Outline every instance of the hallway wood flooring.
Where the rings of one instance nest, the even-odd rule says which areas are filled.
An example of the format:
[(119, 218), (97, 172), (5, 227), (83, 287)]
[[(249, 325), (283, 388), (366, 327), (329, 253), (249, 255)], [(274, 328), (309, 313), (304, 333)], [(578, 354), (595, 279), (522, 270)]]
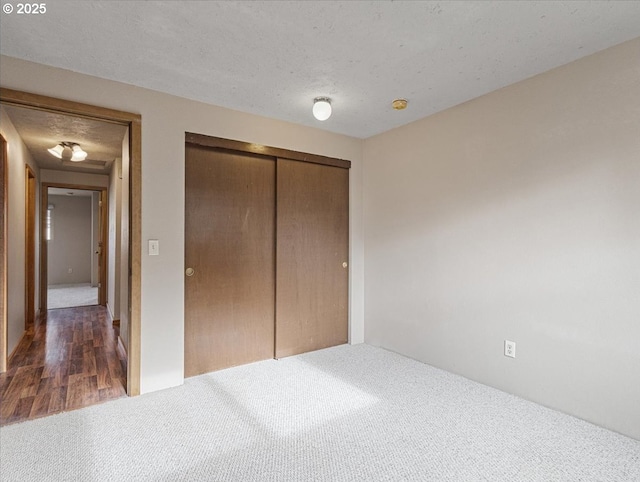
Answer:
[(22, 339), (9, 363), (7, 372), (0, 374), (0, 426), (83, 407), (126, 396), (126, 356), (118, 346), (118, 329), (114, 327), (104, 306), (84, 306), (49, 311), (45, 317), (41, 317)]

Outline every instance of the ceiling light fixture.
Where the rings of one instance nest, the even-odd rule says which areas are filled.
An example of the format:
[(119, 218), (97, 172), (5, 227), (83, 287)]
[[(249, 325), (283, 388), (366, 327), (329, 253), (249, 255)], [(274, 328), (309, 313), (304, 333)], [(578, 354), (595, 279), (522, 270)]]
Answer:
[(312, 111), (314, 116), (317, 120), (324, 121), (330, 117), (332, 112), (331, 101), (328, 97), (318, 97), (314, 99), (314, 103)]
[[(48, 149), (48, 152), (57, 158), (62, 159), (67, 149), (71, 152), (70, 157), (70, 161), (77, 162), (84, 161), (87, 157), (88, 154), (81, 148), (79, 144), (72, 142), (62, 141), (52, 148)], [(69, 156), (67, 153), (66, 156)]]
[(70, 160), (74, 162), (78, 162), (83, 161), (85, 160), (88, 154), (77, 144), (72, 145), (72, 156)]
[(60, 143), (53, 147), (48, 149), (48, 152), (54, 156), (55, 157), (62, 159), (62, 154), (64, 150), (64, 146)]

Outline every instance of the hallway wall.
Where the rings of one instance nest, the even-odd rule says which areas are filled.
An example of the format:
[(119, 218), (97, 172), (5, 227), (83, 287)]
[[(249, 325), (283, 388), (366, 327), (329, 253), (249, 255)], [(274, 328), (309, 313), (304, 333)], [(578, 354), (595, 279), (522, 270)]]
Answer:
[(129, 341), (129, 331), (130, 313), (129, 306), (130, 302), (129, 295), (129, 246), (130, 232), (129, 225), (130, 221), (129, 216), (129, 208), (130, 188), (129, 190), (130, 175), (129, 130), (128, 128), (122, 142), (121, 176), (120, 193), (120, 231), (119, 238), (115, 241), (120, 243), (119, 274), (120, 332), (120, 337), (126, 349), (128, 349)]
[[(40, 172), (5, 110), (0, 106), (0, 131), (7, 141), (8, 165), (8, 187), (7, 200), (8, 204), (7, 225), (7, 314), (8, 334), (7, 338), (8, 356), (12, 353), (23, 335), (25, 326), (25, 181), (26, 164), (32, 168), (36, 177), (36, 198), (39, 199), (40, 193), (39, 178)], [(35, 260), (35, 310), (37, 313), (39, 296), (39, 247), (36, 241)], [(36, 209), (36, 239), (39, 239), (39, 209)]]
[(122, 159), (118, 158), (112, 164), (109, 178), (108, 211), (109, 224), (108, 229), (107, 293), (107, 307), (113, 320), (120, 320), (120, 267), (121, 247), (120, 243), (121, 233), (121, 165)]

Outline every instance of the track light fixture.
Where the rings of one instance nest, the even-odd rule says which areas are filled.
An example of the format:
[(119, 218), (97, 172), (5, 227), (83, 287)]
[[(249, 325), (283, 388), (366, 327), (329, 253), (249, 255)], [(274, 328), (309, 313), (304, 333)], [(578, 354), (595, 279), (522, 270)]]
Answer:
[(81, 148), (79, 144), (72, 142), (63, 141), (51, 148), (47, 151), (56, 158), (63, 159), (63, 155), (66, 157), (65, 151), (70, 152), (70, 160), (74, 162), (78, 162), (86, 160), (88, 154)]

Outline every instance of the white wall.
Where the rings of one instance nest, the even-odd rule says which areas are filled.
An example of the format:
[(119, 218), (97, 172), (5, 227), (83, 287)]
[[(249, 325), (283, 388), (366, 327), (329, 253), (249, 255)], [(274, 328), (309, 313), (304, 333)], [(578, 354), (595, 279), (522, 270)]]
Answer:
[[(2, 56), (0, 60), (0, 84), (4, 87), (142, 114), (142, 233), (143, 255), (142, 262), (141, 389), (143, 393), (180, 384), (183, 380), (184, 314), (184, 132), (192, 132), (352, 160), (350, 176), (351, 262), (350, 306), (351, 342), (361, 342), (363, 334), (363, 285), (362, 228), (361, 214), (362, 144), (360, 140), (323, 131), (187, 100), (127, 85)], [(148, 239), (160, 239), (160, 256), (148, 257), (144, 248)]]
[(53, 205), (52, 214), (52, 239), (48, 241), (47, 260), (48, 264), (47, 275), (48, 285), (90, 283), (92, 278), (92, 198), (87, 196), (48, 195), (48, 204)]
[[(640, 39), (636, 39), (365, 141), (364, 154), (366, 166), (364, 179), (366, 342), (390, 349), (640, 439)], [(517, 342), (516, 360), (503, 356), (504, 339)]]
[(113, 320), (120, 320), (120, 260), (121, 246), (120, 242), (121, 236), (121, 158), (117, 158), (112, 164), (110, 174), (108, 204), (108, 215), (109, 219), (108, 234), (108, 261), (107, 284), (107, 306)]
[[(39, 200), (39, 170), (11, 121), (4, 108), (0, 107), (0, 131), (7, 141), (8, 163), (8, 187), (7, 200), (8, 204), (7, 221), (7, 338), (8, 356), (12, 353), (23, 335), (25, 326), (25, 196), (26, 168), (27, 164), (32, 168), (36, 176), (36, 196)], [(39, 246), (36, 242), (35, 264), (36, 270), (35, 308), (39, 306)], [(38, 239), (39, 225), (39, 209), (36, 209), (36, 239)]]

